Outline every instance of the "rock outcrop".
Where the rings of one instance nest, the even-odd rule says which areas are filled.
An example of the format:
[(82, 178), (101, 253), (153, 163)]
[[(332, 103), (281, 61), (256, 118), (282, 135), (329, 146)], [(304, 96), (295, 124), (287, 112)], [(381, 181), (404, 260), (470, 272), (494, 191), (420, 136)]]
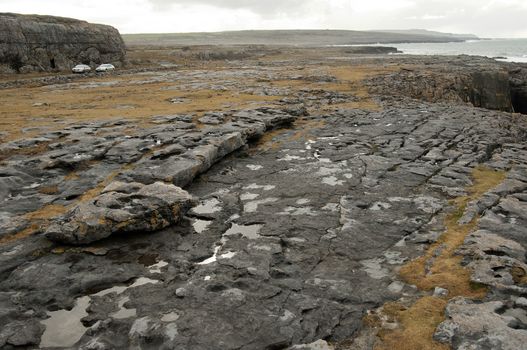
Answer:
[(510, 78), (511, 99), (514, 111), (518, 113), (527, 114), (527, 66), (520, 67), (514, 66), (509, 70)]
[(478, 107), (509, 112), (527, 113), (527, 107), (524, 102), (527, 95), (526, 73), (515, 65), (507, 66), (493, 60), (485, 58), (469, 58), (462, 55), (455, 57), (445, 57), (432, 60), (426, 57), (408, 58), (409, 64), (426, 65), (428, 69), (414, 69), (411, 65), (391, 74), (386, 76), (373, 78), (368, 84), (372, 93), (400, 96), (405, 96), (431, 102), (466, 103)]
[(173, 185), (169, 185), (159, 182), (146, 186), (139, 183), (131, 183), (113, 182), (104, 189), (100, 195), (93, 199), (76, 206), (50, 226), (46, 232), (46, 236), (53, 240), (70, 244), (87, 244), (110, 236), (115, 233), (148, 232), (156, 231), (176, 223), (192, 204), (192, 196), (185, 191)]
[(66, 70), (79, 63), (83, 63), (92, 65), (111, 62), (117, 64), (123, 61), (125, 56), (125, 45), (117, 29), (110, 26), (90, 23), (74, 19), (48, 16), (32, 15), (23, 15), (7, 13), (0, 13), (0, 69), (7, 71), (27, 72), (31, 71)]

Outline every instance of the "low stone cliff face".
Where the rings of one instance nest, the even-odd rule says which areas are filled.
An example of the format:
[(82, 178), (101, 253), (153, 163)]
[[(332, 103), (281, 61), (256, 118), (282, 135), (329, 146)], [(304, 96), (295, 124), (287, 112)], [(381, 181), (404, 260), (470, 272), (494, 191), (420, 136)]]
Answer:
[[(371, 79), (367, 84), (371, 92), (399, 96), (405, 96), (432, 102), (468, 103), (474, 106), (488, 109), (527, 114), (527, 67), (517, 64), (505, 64), (489, 59), (464, 56), (456, 57), (416, 57), (407, 57), (405, 62), (409, 66), (390, 75)], [(414, 64), (427, 66), (426, 70), (415, 68)]]
[(522, 67), (515, 67), (510, 69), (509, 73), (511, 78), (510, 79), (511, 97), (515, 112), (527, 114), (527, 64)]
[(110, 26), (90, 23), (73, 19), (57, 17), (34, 15), (23, 15), (7, 13), (0, 13), (0, 70), (23, 72), (35, 71), (62, 70), (70, 69), (75, 64), (82, 63), (94, 65), (108, 62), (119, 64), (125, 59), (125, 45), (117, 29)]

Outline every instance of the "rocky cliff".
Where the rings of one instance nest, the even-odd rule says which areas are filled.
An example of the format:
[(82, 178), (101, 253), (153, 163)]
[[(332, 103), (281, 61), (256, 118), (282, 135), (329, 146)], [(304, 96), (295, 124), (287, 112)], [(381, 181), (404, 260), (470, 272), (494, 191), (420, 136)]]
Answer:
[[(454, 57), (441, 56), (433, 57), (418, 56), (405, 58), (406, 67), (386, 76), (376, 77), (367, 82), (370, 92), (398, 96), (406, 96), (431, 102), (468, 103), (474, 106), (488, 109), (527, 114), (527, 67), (520, 64), (502, 63), (491, 59), (480, 57), (461, 56)], [(422, 70), (423, 64), (428, 69)]]
[(66, 18), (35, 15), (23, 15), (8, 13), (0, 13), (0, 69), (19, 72), (57, 70), (66, 70), (79, 63), (91, 64), (93, 65), (105, 62), (119, 63), (123, 61), (125, 56), (125, 45), (117, 29), (106, 25), (93, 24), (83, 21)]

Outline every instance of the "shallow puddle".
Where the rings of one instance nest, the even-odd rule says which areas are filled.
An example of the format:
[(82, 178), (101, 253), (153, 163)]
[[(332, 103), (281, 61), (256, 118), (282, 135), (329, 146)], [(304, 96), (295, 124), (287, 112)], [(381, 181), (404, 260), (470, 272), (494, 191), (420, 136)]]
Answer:
[(230, 236), (240, 234), (244, 237), (245, 237), (249, 239), (257, 239), (260, 237), (259, 233), (264, 225), (250, 225), (248, 226), (240, 225), (233, 223), (230, 229), (224, 233), (224, 236)]
[(213, 263), (217, 261), (217, 255), (220, 250), (222, 246), (217, 246), (214, 248), (214, 252), (212, 256), (198, 263), (198, 265), (207, 265)]
[(109, 316), (115, 319), (125, 319), (127, 318), (136, 317), (136, 309), (134, 308), (130, 309), (124, 308), (124, 304), (130, 300), (129, 297), (126, 296), (119, 299), (118, 304), (119, 310)]
[(261, 189), (265, 191), (269, 191), (274, 189), (277, 187), (273, 185), (263, 185), (251, 184), (242, 188), (245, 190), (254, 190)]
[(115, 286), (111, 288), (106, 289), (92, 295), (95, 296), (104, 296), (112, 293), (121, 294), (128, 289), (148, 284), (156, 284), (160, 282), (159, 280), (155, 280), (144, 277), (140, 277), (134, 281), (134, 283), (129, 286)]
[[(72, 347), (84, 334), (87, 328), (82, 325), (81, 319), (89, 315), (86, 311), (91, 302), (91, 296), (96, 296), (101, 297), (113, 293), (119, 295), (128, 289), (148, 284), (156, 284), (161, 281), (151, 279), (144, 277), (140, 277), (131, 286), (116, 286), (101, 291), (90, 296), (85, 296), (77, 299), (73, 310), (61, 310), (48, 312), (49, 318), (40, 322), (46, 327), (41, 340), (40, 347), (54, 347), (61, 348)], [(129, 299), (129, 297), (124, 297), (119, 300), (118, 304), (119, 310), (110, 316), (114, 318), (119, 319), (133, 317), (137, 314), (135, 309), (127, 309), (123, 306)], [(166, 262), (161, 262), (153, 266), (161, 267)]]
[(216, 198), (212, 198), (204, 201), (199, 205), (193, 208), (192, 211), (196, 214), (212, 214), (221, 211), (221, 205), (220, 207), (221, 202), (217, 199)]
[(322, 183), (327, 185), (334, 186), (341, 186), (345, 183), (344, 182), (343, 180), (339, 180), (334, 176), (330, 176), (322, 179)]
[(246, 167), (253, 171), (261, 170), (264, 167), (260, 165), (247, 165)]
[(81, 323), (81, 319), (89, 315), (86, 310), (89, 305), (91, 300), (89, 296), (86, 296), (78, 299), (73, 309), (69, 311), (63, 310), (48, 312), (49, 318), (40, 322), (46, 327), (41, 339), (40, 347), (71, 347), (81, 339), (87, 328)]
[(161, 273), (161, 269), (169, 265), (168, 262), (164, 261), (161, 261), (157, 263), (150, 266), (149, 267), (149, 272), (152, 273)]
[(251, 193), (244, 193), (240, 195), (240, 200), (244, 201), (253, 200), (259, 197), (260, 196), (259, 194)]
[(195, 220), (192, 225), (193, 225), (194, 231), (199, 234), (207, 230), (210, 225), (212, 222), (213, 221), (201, 220)]
[(248, 202), (244, 205), (244, 211), (248, 213), (255, 212), (257, 211), (259, 205), (267, 204), (272, 203), (278, 201), (278, 198), (267, 198), (265, 199)]

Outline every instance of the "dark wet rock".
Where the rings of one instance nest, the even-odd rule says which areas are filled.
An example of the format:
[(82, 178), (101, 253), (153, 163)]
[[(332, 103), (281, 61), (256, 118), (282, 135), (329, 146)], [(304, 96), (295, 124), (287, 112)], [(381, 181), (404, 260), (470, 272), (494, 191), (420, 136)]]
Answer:
[(0, 45), (1, 49), (0, 64), (6, 65), (14, 71), (53, 70), (57, 69), (68, 70), (75, 64), (84, 63), (93, 65), (107, 62), (119, 63), (123, 61), (125, 56), (125, 45), (118, 31), (114, 28), (109, 26), (94, 24), (72, 19), (58, 17), (1, 13), (0, 18)]
[(44, 326), (41, 325), (38, 320), (32, 319), (10, 323), (3, 327), (0, 331), (0, 348), (12, 346), (19, 347), (26, 346), (34, 346), (39, 344), (41, 336), (44, 331)]
[(138, 139), (133, 138), (133, 139), (126, 140), (118, 143), (106, 152), (105, 157), (108, 161), (112, 162), (123, 163), (130, 163), (134, 162), (138, 160), (142, 157), (143, 153), (149, 151), (155, 147), (155, 141), (150, 140)]
[(511, 95), (511, 99), (514, 111), (517, 113), (527, 114), (527, 69), (524, 67), (513, 67), (508, 71), (511, 77), (510, 81)]
[(134, 232), (147, 232), (159, 230), (177, 222), (191, 205), (192, 198), (188, 193), (177, 187), (158, 182), (150, 185), (143, 185), (139, 183), (130, 183), (114, 182), (107, 186), (100, 195), (93, 199), (78, 205), (62, 217), (57, 219), (46, 229), (46, 237), (54, 241), (70, 244), (87, 244), (108, 237), (113, 234), (120, 234)]
[[(510, 171), (506, 182), (466, 207), (466, 222), (481, 214), (480, 230), (470, 236), (461, 250), (463, 262), (491, 291), (485, 302), (502, 299), (498, 315), (514, 321), (510, 325), (520, 330), (523, 326), (522, 277), (527, 222), (524, 214), (527, 150), (523, 144), (525, 121), (517, 116), (460, 105), (431, 104), (399, 97), (385, 99), (379, 111), (340, 108), (319, 116), (306, 114), (324, 103), (359, 101), (357, 96), (307, 87), (288, 99), (275, 102), (282, 107), (207, 113), (204, 125), (188, 114), (152, 117), (153, 126), (135, 127), (132, 121), (76, 123), (59, 135), (50, 135), (50, 141), (30, 141), (44, 149), (41, 155), (10, 155), (0, 167), (14, 182), (0, 208), (10, 235), (27, 224), (22, 215), (47, 203), (75, 206), (68, 214), (56, 220), (53, 233), (79, 244), (77, 225), (89, 225), (90, 239), (117, 233), (89, 247), (56, 246), (39, 234), (0, 246), (0, 327), (32, 318), (50, 322), (52, 312), (82, 311), (76, 322), (84, 333), (74, 347), (84, 349), (144, 348), (221, 349), (310, 348), (336, 343), (358, 336), (365, 314), (389, 301), (416, 296), (416, 290), (398, 281), (397, 270), (405, 262), (418, 256), (444, 232), (444, 216), (450, 209), (448, 198), (468, 194), (472, 170), (480, 164)], [(163, 72), (155, 76), (179, 81), (173, 89), (236, 87), (232, 77), (273, 79), (275, 67), (214, 72)], [(294, 79), (318, 82), (339, 81), (319, 70)], [(445, 327), (441, 340), (458, 342), (461, 326)], [(76, 203), (85, 192), (110, 182), (110, 186), (94, 198)], [(182, 199), (192, 209), (179, 211), (177, 225), (170, 206)], [(179, 185), (200, 199), (194, 205), (181, 189), (172, 197), (173, 186), (158, 181)], [(258, 143), (251, 142), (276, 127), (285, 127)], [(54, 167), (44, 167), (52, 158), (58, 161)], [(142, 193), (144, 188), (157, 188), (161, 190)], [(362, 343), (373, 344), (370, 335)]]
[(112, 143), (103, 138), (85, 137), (81, 139), (75, 139), (73, 145), (63, 145), (59, 144), (54, 146), (52, 151), (47, 153), (46, 156), (50, 161), (42, 160), (46, 163), (42, 166), (46, 169), (61, 168), (67, 170), (74, 170), (87, 162), (102, 159), (111, 147)]
[[(245, 146), (249, 140), (260, 137), (267, 130), (283, 126), (294, 121), (296, 117), (277, 110), (261, 109), (252, 111), (242, 111), (235, 115), (233, 122), (225, 124), (188, 135), (183, 139), (178, 139), (178, 144), (154, 152), (152, 156), (140, 160), (133, 170), (125, 171), (120, 175), (120, 179), (129, 179), (148, 184), (157, 181), (170, 182), (177, 186), (184, 187), (191, 183), (194, 178), (206, 171), (214, 164), (229, 154)], [(186, 147), (187, 151), (183, 152)]]
[(206, 114), (198, 120), (204, 124), (217, 125), (223, 123), (225, 119), (225, 116), (221, 113), (209, 113), (211, 114)]

